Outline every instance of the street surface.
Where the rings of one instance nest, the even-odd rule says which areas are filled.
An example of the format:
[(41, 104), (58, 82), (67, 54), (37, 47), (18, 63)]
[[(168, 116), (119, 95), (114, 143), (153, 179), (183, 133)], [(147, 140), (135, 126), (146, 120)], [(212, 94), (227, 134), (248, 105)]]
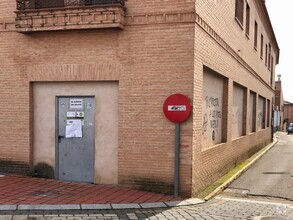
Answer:
[(283, 220), (281, 219), (293, 220), (293, 190), (292, 186), (293, 182), (293, 165), (292, 161), (293, 155), (293, 135), (288, 135), (281, 132), (278, 144), (265, 155), (245, 173), (227, 188), (224, 192), (205, 203), (194, 205), (169, 208), (143, 209), (104, 210), (74, 210), (52, 211), (0, 211), (0, 220), (24, 220), (49, 219), (60, 220), (105, 219), (112, 220), (123, 219), (127, 220), (142, 219), (157, 219), (161, 220), (174, 219), (221, 220)]
[(271, 197), (288, 199), (293, 201), (293, 135), (287, 135), (287, 133), (279, 133), (280, 138), (277, 144), (269, 151), (246, 172), (235, 181), (228, 187), (228, 192), (246, 191), (248, 195), (263, 196)]

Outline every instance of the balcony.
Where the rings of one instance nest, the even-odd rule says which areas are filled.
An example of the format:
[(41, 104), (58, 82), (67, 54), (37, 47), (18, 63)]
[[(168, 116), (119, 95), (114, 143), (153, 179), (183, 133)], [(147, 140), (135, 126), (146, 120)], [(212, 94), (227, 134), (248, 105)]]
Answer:
[(73, 30), (88, 29), (111, 28), (124, 29), (124, 17), (125, 13), (124, 0), (17, 0), (16, 23), (16, 29), (18, 32), (27, 33), (39, 31)]

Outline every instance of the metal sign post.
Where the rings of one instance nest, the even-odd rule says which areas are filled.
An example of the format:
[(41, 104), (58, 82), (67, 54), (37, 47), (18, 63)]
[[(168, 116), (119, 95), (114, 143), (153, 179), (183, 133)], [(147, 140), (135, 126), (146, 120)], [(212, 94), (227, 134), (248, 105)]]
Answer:
[(174, 161), (174, 195), (175, 196), (177, 197), (179, 193), (179, 159), (179, 155), (180, 137), (180, 123), (176, 123), (175, 126), (175, 139), (174, 158), (175, 156)]
[(180, 144), (180, 122), (184, 122), (189, 116), (191, 111), (191, 107), (189, 99), (185, 96), (181, 94), (173, 94), (166, 99), (163, 108), (164, 113), (168, 120), (175, 123), (175, 137), (174, 158), (174, 196), (178, 196), (179, 194), (179, 162), (180, 154), (179, 156)]

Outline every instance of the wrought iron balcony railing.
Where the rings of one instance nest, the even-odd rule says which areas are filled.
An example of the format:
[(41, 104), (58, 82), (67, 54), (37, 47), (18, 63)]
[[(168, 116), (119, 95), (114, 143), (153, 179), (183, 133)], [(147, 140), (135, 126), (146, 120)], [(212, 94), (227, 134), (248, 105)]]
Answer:
[(15, 0), (17, 1), (16, 22), (16, 31), (23, 33), (30, 33), (40, 31), (76, 30), (87, 29), (103, 29), (107, 28), (124, 29), (124, 23), (126, 8), (124, 4), (124, 0)]
[(124, 5), (124, 0), (16, 0), (17, 2), (17, 10), (21, 11), (26, 10), (42, 9), (53, 8), (67, 7), (74, 6), (85, 6), (98, 5), (102, 5), (117, 4)]

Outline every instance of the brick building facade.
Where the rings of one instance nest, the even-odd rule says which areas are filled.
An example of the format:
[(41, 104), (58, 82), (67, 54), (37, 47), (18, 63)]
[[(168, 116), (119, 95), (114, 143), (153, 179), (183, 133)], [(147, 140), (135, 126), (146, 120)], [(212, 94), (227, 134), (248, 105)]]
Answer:
[[(80, 175), (84, 161), (91, 161), (93, 179), (88, 182), (108, 184), (120, 184), (132, 187), (172, 193), (174, 174), (174, 125), (165, 118), (162, 109), (163, 102), (170, 94), (179, 93), (188, 96), (193, 107), (191, 116), (181, 126), (180, 165), (180, 195), (195, 195), (239, 163), (271, 141), (271, 107), (274, 94), (274, 67), (278, 62), (279, 50), (264, 2), (256, 0), (216, 1), (164, 0), (84, 1), (72, 4), (68, 1), (54, 0), (52, 5), (39, 0), (4, 1), (0, 10), (0, 33), (1, 83), (0, 92), (2, 99), (1, 109), (2, 113), (0, 143), (0, 165), (2, 170), (23, 172), (39, 163), (45, 163), (52, 167), (57, 179), (65, 179), (69, 168), (74, 166)], [(75, 150), (74, 143), (89, 138), (86, 143), (93, 147), (87, 159), (82, 157), (85, 149), (79, 149), (70, 160), (68, 154)], [(74, 175), (67, 180), (83, 181)]]
[(281, 75), (278, 75), (278, 79), (275, 83), (275, 96), (274, 115), (274, 131), (286, 131), (286, 124), (284, 120), (284, 101), (282, 88)]
[[(287, 130), (287, 126), (291, 123), (293, 123), (293, 103), (286, 101), (284, 103), (284, 119), (286, 123), (286, 128)], [(284, 131), (286, 131), (285, 129)]]

